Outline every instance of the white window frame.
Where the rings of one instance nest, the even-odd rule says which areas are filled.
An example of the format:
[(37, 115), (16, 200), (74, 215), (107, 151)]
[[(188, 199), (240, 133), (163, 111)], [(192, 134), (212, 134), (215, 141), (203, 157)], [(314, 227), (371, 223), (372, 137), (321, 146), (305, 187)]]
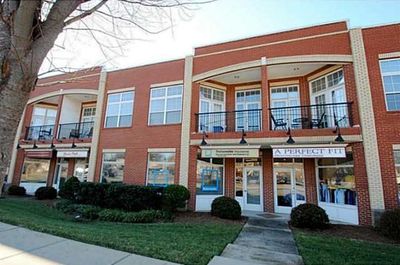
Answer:
[[(124, 181), (125, 173), (126, 152), (124, 151), (118, 151), (106, 150), (108, 151), (103, 151), (102, 154), (101, 168), (100, 177), (100, 183), (103, 183), (103, 179), (104, 161), (104, 155), (110, 153), (123, 153), (124, 155), (124, 167), (123, 174), (121, 182), (123, 182)], [(107, 163), (113, 164), (117, 164), (117, 162), (113, 162), (107, 161)], [(118, 181), (117, 183), (119, 183)]]
[[(285, 106), (288, 107), (296, 107), (296, 106), (300, 107), (301, 105), (301, 95), (300, 88), (299, 84), (288, 84), (290, 85), (277, 86), (273, 86), (271, 87), (269, 92), (270, 100), (270, 108), (278, 108), (280, 107), (275, 107), (273, 106), (273, 102), (281, 102), (285, 101), (287, 105)], [(284, 99), (274, 99), (272, 98), (273, 90), (276, 89), (283, 89), (281, 88), (286, 88), (287, 90), (287, 97)], [(292, 87), (296, 87), (298, 95), (297, 102), (299, 103), (295, 106), (291, 106), (290, 103), (291, 100), (294, 100), (294, 98), (289, 97), (289, 88)], [(293, 117), (290, 118), (290, 119), (286, 121), (288, 127), (292, 127), (293, 119)], [(299, 118), (301, 118), (301, 108), (299, 108)], [(276, 115), (273, 116), (276, 118), (278, 118), (274, 116)], [(289, 115), (286, 116), (289, 117)]]
[[(248, 104), (254, 104), (258, 103), (259, 105), (258, 110), (260, 110), (258, 115), (259, 115), (260, 120), (259, 121), (259, 130), (253, 130), (256, 131), (261, 131), (262, 129), (262, 110), (261, 112), (262, 106), (262, 92), (261, 88), (251, 88), (253, 89), (249, 89), (237, 90), (235, 92), (235, 110), (238, 111), (238, 104), (242, 104), (245, 106), (244, 113), (246, 113), (245, 119), (244, 128), (245, 131), (249, 131), (249, 112), (245, 112), (249, 110), (248, 107), (247, 109)], [(258, 102), (254, 101), (250, 101), (238, 102), (238, 93), (244, 93), (244, 98), (246, 98), (246, 92), (251, 92), (253, 91), (259, 91), (260, 93), (260, 101)], [(237, 120), (235, 120), (235, 131), (242, 131), (238, 129), (238, 127)], [(236, 115), (237, 117), (237, 111), (236, 113), (235, 117)]]
[[(127, 91), (111, 93), (108, 93), (107, 96), (107, 101), (105, 118), (104, 123), (104, 128), (108, 129), (111, 128), (127, 128), (131, 127), (133, 122), (134, 108), (135, 94), (135, 90), (129, 90)], [(124, 103), (131, 103), (132, 105), (131, 124), (128, 126), (120, 126), (121, 110), (121, 105)], [(108, 110), (108, 107), (110, 104), (113, 105), (119, 105), (118, 113), (117, 118), (117, 126), (107, 127)], [(132, 100), (127, 101), (109, 102), (109, 97), (113, 95), (117, 95), (117, 93), (120, 97), (120, 101), (122, 98), (122, 94), (132, 93)]]
[[(31, 126), (48, 126), (55, 125), (57, 117), (58, 112), (57, 107), (53, 106), (41, 105), (36, 105), (33, 107), (31, 120), (30, 125)], [(36, 115), (35, 114), (35, 109), (44, 109), (45, 111), (45, 115), (43, 116), (39, 116), (43, 117), (42, 122), (41, 124), (33, 124), (34, 117), (39, 115)], [(55, 111), (55, 115), (54, 118), (55, 122), (51, 124), (48, 124), (44, 122), (50, 117), (48, 114), (49, 110)]]
[(385, 84), (384, 81), (384, 77), (387, 76), (399, 75), (400, 77), (400, 71), (391, 72), (385, 73), (382, 72), (382, 62), (391, 61), (396, 61), (396, 60), (400, 61), (400, 58), (392, 58), (388, 59), (380, 59), (379, 62), (381, 78), (382, 85), (383, 89), (384, 97), (385, 101), (386, 111), (390, 112), (395, 111), (400, 111), (400, 109), (390, 110), (388, 109), (387, 96), (387, 95), (391, 95), (400, 94), (400, 90), (399, 92), (386, 92)]
[[(149, 126), (160, 125), (175, 124), (179, 124), (182, 122), (182, 118), (183, 92), (183, 84), (176, 84), (174, 85), (158, 87), (154, 87), (150, 89), (150, 102), (149, 106), (148, 123)], [(180, 109), (167, 110), (167, 103), (168, 99), (172, 99), (174, 98), (181, 98), (181, 102)], [(164, 107), (163, 111), (151, 112), (152, 107), (152, 101), (155, 100), (159, 100), (161, 99), (165, 100), (164, 101)], [(178, 122), (168, 123), (167, 122), (167, 112), (177, 112), (175, 111), (180, 111), (180, 118)], [(163, 113), (163, 122), (161, 123), (151, 123), (151, 114), (155, 114), (153, 113)], [(181, 88), (181, 93), (180, 95), (176, 95), (168, 96), (168, 89), (178, 86), (182, 87)], [(152, 93), (152, 91), (158, 90), (162, 90), (160, 89), (165, 89), (165, 92), (163, 96), (153, 98)]]
[[(150, 160), (150, 155), (153, 153), (161, 153), (174, 154), (174, 162), (167, 162), (163, 161), (158, 163), (163, 163), (163, 165), (169, 165), (174, 164), (175, 172), (175, 174), (173, 178), (173, 184), (175, 183), (176, 173), (176, 152), (160, 151), (161, 152), (155, 151), (150, 151), (152, 152), (148, 152), (147, 158), (147, 162), (146, 179), (146, 185), (158, 186), (159, 185), (150, 184), (149, 181)], [(165, 184), (165, 186), (172, 185), (170, 184)]]
[[(85, 122), (84, 119), (85, 118), (91, 118), (94, 123), (94, 121), (96, 116), (97, 110), (96, 105), (83, 105), (82, 108), (81, 118), (81, 122)], [(91, 113), (92, 115), (88, 116), (85, 116), (85, 110), (88, 110), (86, 109), (91, 109)], [(93, 114), (93, 110), (95, 114), (93, 115)]]
[[(315, 96), (322, 95), (320, 94), (325, 94), (341, 87), (343, 87), (344, 91), (344, 101), (343, 103), (347, 102), (347, 97), (345, 81), (345, 76), (343, 68), (340, 68), (333, 71), (323, 75), (315, 78), (309, 81), (309, 85), (310, 99), (311, 104), (316, 104), (315, 101)], [(332, 86), (328, 86), (328, 76), (332, 75), (341, 71), (342, 71), (343, 75), (343, 82), (341, 85), (340, 83)], [(316, 91), (315, 94), (312, 90), (312, 83), (323, 78), (326, 85), (326, 87), (324, 90)], [(326, 102), (326, 104), (330, 104), (334, 102)]]
[[(226, 110), (226, 92), (224, 89), (212, 87), (212, 86), (201, 85), (199, 91), (199, 108), (198, 112), (199, 114), (206, 113), (221, 112), (225, 112)], [(211, 99), (206, 98), (202, 98), (201, 92), (201, 88), (211, 89)], [(218, 91), (223, 93), (223, 102), (218, 101), (213, 99), (214, 91)], [(208, 103), (210, 107), (210, 111), (206, 112), (202, 112), (201, 109), (201, 105), (202, 101), (206, 102)], [(215, 111), (214, 108), (214, 103), (221, 104), (222, 102), (222, 109), (219, 111)], [(224, 131), (226, 129), (226, 125), (224, 121), (222, 125), (224, 127)], [(199, 123), (199, 127), (197, 128), (199, 132), (203, 132), (200, 129), (200, 121)], [(206, 131), (209, 132), (213, 132), (210, 129)]]
[(224, 196), (225, 194), (225, 181), (226, 183), (225, 174), (225, 165), (226, 163), (225, 158), (221, 158), (223, 159), (223, 163), (222, 165), (214, 164), (212, 162), (213, 158), (208, 158), (210, 159), (210, 163), (217, 167), (221, 167), (222, 169), (222, 179), (223, 183), (222, 188), (222, 194), (213, 194), (203, 193), (197, 194), (197, 160), (199, 160), (199, 158), (197, 158), (196, 161), (196, 181), (195, 186), (196, 192), (196, 196), (208, 196), (215, 197)]
[(393, 156), (395, 171), (396, 182), (397, 190), (397, 200), (400, 204), (400, 178), (397, 177), (397, 168), (400, 168), (400, 163), (396, 163), (395, 153), (399, 153), (400, 155), (400, 150), (398, 149), (394, 149), (393, 152)]

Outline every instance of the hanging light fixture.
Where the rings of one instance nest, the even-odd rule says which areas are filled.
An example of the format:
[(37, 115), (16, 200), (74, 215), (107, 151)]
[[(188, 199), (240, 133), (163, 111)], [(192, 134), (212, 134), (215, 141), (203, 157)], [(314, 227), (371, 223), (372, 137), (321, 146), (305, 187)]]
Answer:
[(55, 148), (55, 144), (54, 146), (53, 138), (51, 144), (50, 148), (54, 150)]
[(21, 148), (20, 144), (18, 143), (16, 147), (17, 150)]
[(242, 136), (240, 142), (240, 144), (247, 144), (247, 142), (244, 138), (245, 135), (246, 137), (245, 131), (244, 133), (244, 129), (242, 129)]
[(209, 137), (208, 136), (204, 130), (203, 132), (202, 143), (201, 141), (200, 145), (203, 146), (207, 145), (207, 141), (206, 143), (205, 138)]
[(33, 148), (33, 149), (37, 149), (39, 147), (36, 145), (36, 141), (34, 141)]
[(74, 138), (71, 148), (76, 148), (77, 147), (75, 143), (75, 139)]
[(334, 133), (337, 133), (337, 136), (334, 141), (337, 142), (344, 142), (344, 140), (341, 134), (339, 125), (337, 125), (335, 131), (334, 129)]
[(285, 142), (288, 144), (294, 144), (295, 142), (293, 138), (292, 139), (291, 130), (292, 129), (288, 128), (287, 135), (289, 136), (287, 141)]

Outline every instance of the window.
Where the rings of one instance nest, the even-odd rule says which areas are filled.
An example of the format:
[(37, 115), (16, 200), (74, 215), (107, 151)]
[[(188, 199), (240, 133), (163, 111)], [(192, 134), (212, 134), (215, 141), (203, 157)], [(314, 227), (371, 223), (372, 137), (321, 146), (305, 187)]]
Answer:
[(197, 174), (196, 195), (223, 195), (223, 174), (224, 160), (215, 158), (198, 158), (197, 163)]
[(24, 162), (21, 177), (21, 182), (43, 183), (46, 183), (47, 181), (49, 170), (50, 164), (50, 160), (48, 159), (40, 159), (30, 158), (26, 157)]
[(199, 125), (199, 132), (223, 132), (226, 126), (225, 123), (226, 116), (225, 112), (225, 91), (220, 90), (215, 88), (201, 87), (200, 90), (200, 102)]
[(391, 111), (395, 111), (400, 110), (400, 59), (391, 59), (387, 60), (381, 60), (380, 63), (382, 77), (386, 101), (387, 110)]
[(87, 181), (88, 171), (88, 159), (86, 158), (82, 158), (84, 159), (76, 159), (75, 163), (74, 172), (73, 176), (77, 177), (81, 182), (85, 182)]
[(398, 191), (398, 201), (400, 205), (400, 150), (396, 150), (397, 151), (394, 151), (395, 168), (396, 172), (396, 180)]
[(122, 182), (123, 180), (124, 169), (125, 159), (125, 153), (121, 152), (107, 152), (103, 154), (102, 175), (101, 173), (103, 183), (118, 182)]
[(83, 107), (82, 109), (82, 113), (81, 122), (93, 122), (95, 118), (96, 112), (96, 107), (94, 106), (90, 106), (92, 107)]
[(128, 91), (128, 92), (108, 94), (108, 101), (107, 106), (105, 127), (108, 128), (123, 127), (127, 127), (131, 126), (132, 122), (133, 109), (134, 103), (134, 91)]
[(174, 183), (175, 171), (175, 153), (161, 153), (151, 152), (148, 156), (148, 173), (147, 184), (154, 186), (166, 186)]
[(33, 110), (31, 122), (31, 126), (33, 126), (54, 125), (55, 123), (57, 113), (57, 109), (55, 108), (45, 107), (39, 106), (35, 106)]
[(150, 107), (149, 122), (150, 125), (170, 124), (181, 123), (182, 101), (182, 95), (183, 85), (177, 85), (175, 86), (155, 88), (151, 89)]
[(357, 196), (355, 188), (355, 178), (354, 173), (353, 158), (351, 153), (348, 153), (346, 158), (337, 159), (331, 158), (333, 159), (326, 158), (317, 160), (317, 168), (319, 183), (319, 198), (320, 202), (347, 205), (357, 205)]
[(271, 102), (270, 104), (272, 108), (271, 113), (273, 116), (273, 126), (279, 129), (286, 129), (285, 126), (275, 126), (279, 123), (287, 123), (287, 126), (294, 128), (301, 128), (301, 108), (288, 108), (291, 107), (296, 107), (300, 106), (300, 101), (299, 88), (296, 84), (292, 86), (278, 87), (271, 88)]
[(243, 131), (241, 130), (250, 131), (259, 131), (261, 128), (261, 90), (257, 89), (258, 90), (238, 91), (236, 93), (236, 118), (235, 116), (236, 122), (236, 131)]

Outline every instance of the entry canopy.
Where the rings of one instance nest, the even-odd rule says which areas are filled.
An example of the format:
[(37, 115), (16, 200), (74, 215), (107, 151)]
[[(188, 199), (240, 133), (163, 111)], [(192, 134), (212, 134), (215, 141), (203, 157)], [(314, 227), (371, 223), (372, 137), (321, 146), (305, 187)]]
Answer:
[(327, 145), (317, 144), (315, 145), (272, 145), (273, 155), (274, 158), (346, 158), (346, 144), (329, 144)]
[(204, 158), (255, 158), (259, 157), (259, 152), (261, 145), (233, 145), (227, 146), (229, 145), (224, 145), (222, 146), (201, 146), (201, 157)]

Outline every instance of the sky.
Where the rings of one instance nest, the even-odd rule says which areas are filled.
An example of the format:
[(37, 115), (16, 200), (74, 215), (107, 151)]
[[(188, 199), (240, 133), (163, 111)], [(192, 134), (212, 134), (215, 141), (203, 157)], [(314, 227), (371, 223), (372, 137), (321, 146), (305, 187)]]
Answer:
[[(105, 66), (108, 71), (180, 58), (193, 54), (195, 47), (254, 36), (301, 27), (336, 21), (347, 20), (350, 28), (371, 26), (392, 23), (400, 23), (400, 0), (309, 0), (217, 0), (214, 2), (202, 5), (191, 12), (190, 18), (186, 17), (173, 16), (174, 27), (159, 34), (145, 34), (136, 30), (132, 32), (133, 38), (137, 36), (142, 40), (127, 41), (123, 46), (123, 53), (119, 51), (118, 55), (108, 53), (105, 57), (96, 42), (88, 37), (60, 36), (57, 46), (51, 53), (52, 62), (56, 67), (85, 68), (100, 65)], [(42, 73), (50, 68), (49, 61), (45, 61), (42, 67)]]

